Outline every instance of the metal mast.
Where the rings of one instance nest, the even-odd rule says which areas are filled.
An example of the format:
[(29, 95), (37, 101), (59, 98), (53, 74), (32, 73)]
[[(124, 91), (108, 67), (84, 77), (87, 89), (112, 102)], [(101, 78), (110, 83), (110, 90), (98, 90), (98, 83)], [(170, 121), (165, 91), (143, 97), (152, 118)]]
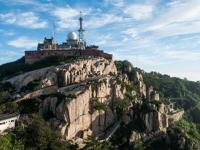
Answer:
[(80, 41), (84, 41), (84, 32), (85, 30), (83, 28), (83, 23), (82, 12), (80, 12), (80, 18), (79, 19), (80, 27), (78, 31), (79, 33), (79, 39)]
[(52, 32), (53, 41), (55, 45), (54, 49), (56, 50), (56, 27), (54, 21), (53, 24), (53, 34)]
[(56, 27), (54, 21), (53, 23), (53, 27), (52, 36), (55, 42), (56, 42), (56, 37), (55, 36), (56, 32), (55, 34)]

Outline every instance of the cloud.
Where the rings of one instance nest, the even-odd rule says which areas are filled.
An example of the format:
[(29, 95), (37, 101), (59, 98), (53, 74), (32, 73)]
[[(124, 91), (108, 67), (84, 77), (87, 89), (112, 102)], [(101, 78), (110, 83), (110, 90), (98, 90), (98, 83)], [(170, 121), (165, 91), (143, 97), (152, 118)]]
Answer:
[(152, 5), (148, 5), (144, 4), (146, 5), (140, 4), (134, 4), (129, 6), (125, 8), (124, 9), (124, 13), (128, 16), (136, 20), (144, 20), (149, 18), (153, 16), (152, 15), (154, 8)]
[(172, 51), (163, 51), (162, 54), (169, 59), (171, 59), (183, 61), (188, 61), (186, 62), (191, 61), (200, 61), (200, 52), (193, 52), (189, 50), (187, 51), (179, 51), (181, 50), (177, 51), (173, 50), (175, 51), (170, 50)]
[(74, 27), (75, 26), (77, 26), (78, 22), (77, 17), (78, 19), (79, 13), (80, 15), (79, 11), (68, 6), (67, 8), (61, 7), (54, 8), (56, 9), (52, 11), (52, 15), (56, 17), (57, 17), (58, 21), (57, 22), (58, 30), (60, 30), (70, 28), (70, 29)]
[(179, 22), (192, 21), (199, 20), (200, 14), (200, 1), (196, 0), (192, 0), (190, 1), (182, 1), (182, 3), (177, 3), (172, 6), (168, 9), (167, 8), (167, 13), (163, 15), (167, 18), (162, 18), (162, 22), (164, 23), (168, 23)]
[(151, 56), (151, 57), (144, 55), (136, 55), (131, 58), (134, 63), (137, 63), (145, 65), (159, 65), (161, 62), (157, 59), (156, 58)]
[(179, 72), (177, 71), (178, 72), (174, 72), (170, 73), (168, 72), (165, 74), (169, 74), (174, 77), (178, 77), (184, 79), (185, 78), (195, 81), (200, 81), (200, 72), (192, 70), (192, 71)]
[(17, 48), (21, 48), (30, 49), (36, 47), (38, 42), (37, 40), (33, 40), (28, 38), (29, 37), (22, 36), (20, 37), (17, 38), (17, 39), (9, 41), (8, 44), (9, 45)]
[(18, 59), (24, 55), (24, 51), (14, 50), (6, 49), (6, 51), (0, 50), (0, 57), (1, 55), (0, 60), (0, 64), (2, 64), (6, 62), (10, 62), (16, 59)]
[(112, 39), (112, 37), (109, 33), (108, 35), (104, 35), (100, 36), (95, 39), (97, 41), (93, 42), (97, 45), (102, 45), (100, 46), (107, 45), (108, 45), (109, 41), (113, 40)]
[(47, 22), (42, 20), (33, 12), (23, 12), (21, 13), (12, 13), (0, 14), (0, 21), (3, 23), (8, 24), (12, 24), (20, 26), (27, 28), (36, 29), (42, 28), (46, 28), (48, 25), (48, 23)]
[(104, 0), (105, 3), (111, 4), (115, 6), (120, 7), (124, 6), (124, 0)]
[(126, 29), (120, 33), (127, 35), (128, 35), (135, 39), (136, 37), (137, 39), (138, 33), (137, 29), (133, 28), (129, 28), (127, 29)]
[(18, 6), (31, 6), (31, 10), (35, 12), (47, 12), (53, 10), (54, 6), (51, 2), (52, 1), (46, 0), (48, 2), (43, 3), (45, 2), (41, 3), (43, 2), (36, 0), (0, 0), (0, 2), (1, 2), (9, 6), (14, 5), (15, 7)]
[(68, 6), (67, 8), (57, 7), (52, 13), (53, 16), (57, 17), (58, 20), (57, 23), (59, 29), (57, 30), (67, 29), (78, 28), (78, 19), (80, 15), (80, 11), (81, 10), (85, 13), (82, 15), (87, 16), (87, 18), (84, 22), (84, 27), (92, 29), (93, 28), (98, 28), (114, 23), (120, 22), (124, 19), (121, 17), (111, 13), (105, 13), (99, 12), (89, 8), (82, 8), (79, 10), (77, 9), (72, 8)]
[(58, 7), (53, 11), (53, 15), (57, 17), (62, 20), (67, 19), (65, 20), (73, 18), (79, 15), (79, 11), (68, 6), (67, 8)]
[(97, 16), (89, 18), (89, 19), (90, 20), (86, 21), (85, 26), (89, 28), (96, 28), (103, 27), (103, 26), (111, 24), (116, 23), (123, 21), (123, 18), (120, 16), (118, 16), (114, 14), (99, 14), (101, 15)]
[(113, 52), (114, 56), (114, 59), (119, 60), (128, 60), (134, 64), (134, 65), (138, 64), (136, 65), (145, 66), (152, 66), (152, 65), (156, 66), (161, 64), (163, 62), (159, 60), (161, 59), (157, 59), (156, 56), (148, 56), (140, 54), (131, 55), (127, 55), (123, 53), (119, 53)]
[(8, 3), (13, 4), (13, 3), (16, 4), (24, 4), (22, 5), (27, 4), (34, 4), (38, 3), (34, 0), (5, 0), (7, 1), (3, 0), (0, 0), (0, 2)]
[[(179, 0), (171, 2), (168, 5), (161, 9), (161, 8), (155, 5), (140, 5), (137, 11), (131, 8), (133, 7), (134, 8), (136, 4), (131, 5), (124, 9), (125, 14), (129, 14), (129, 16), (136, 20), (134, 27), (130, 25), (133, 20), (129, 19), (126, 23), (126, 29), (121, 33), (129, 35), (134, 38), (137, 34), (137, 36), (152, 37), (155, 39), (159, 39), (168, 37), (198, 33), (200, 33), (200, 19), (199, 21), (200, 15), (200, 1), (196, 0), (186, 1), (182, 0)], [(144, 23), (137, 23), (142, 19), (148, 18), (150, 17), (152, 18)], [(150, 7), (148, 8), (150, 9), (145, 9), (141, 7)], [(154, 10), (156, 15), (152, 16)], [(139, 9), (140, 6), (141, 8)]]
[(195, 33), (199, 33), (200, 31), (199, 24), (200, 26), (200, 19), (199, 21), (200, 15), (200, 1), (196, 0), (193, 0), (189, 1), (176, 1), (168, 6), (170, 7), (165, 8), (165, 11), (159, 13), (161, 14), (156, 17), (158, 18), (154, 18), (154, 21), (149, 23), (146, 27), (145, 27), (143, 32), (147, 32), (149, 31), (153, 32), (158, 36), (164, 37), (180, 35)]
[(0, 33), (2, 33), (4, 35), (8, 36), (12, 36), (16, 33), (15, 32), (6, 30), (0, 29)]
[(93, 38), (93, 42), (95, 45), (99, 45), (107, 48), (111, 48), (116, 47), (114, 48), (118, 47), (123, 46), (123, 40), (120, 42), (114, 39), (113, 40), (113, 36), (114, 35), (110, 34), (105, 35), (107, 34), (100, 36), (99, 36), (95, 38), (95, 39), (94, 41), (94, 37), (90, 37)]

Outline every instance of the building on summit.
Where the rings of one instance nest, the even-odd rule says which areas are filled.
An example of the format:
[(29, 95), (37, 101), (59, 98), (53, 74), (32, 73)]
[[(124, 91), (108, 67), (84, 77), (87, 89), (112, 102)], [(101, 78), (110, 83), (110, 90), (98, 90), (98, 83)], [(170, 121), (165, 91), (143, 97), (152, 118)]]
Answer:
[(85, 30), (83, 28), (83, 19), (81, 15), (79, 19), (80, 27), (78, 31), (79, 34), (77, 36), (76, 32), (70, 32), (68, 35), (66, 42), (64, 42), (61, 44), (56, 43), (54, 37), (48, 38), (45, 37), (43, 43), (39, 43), (36, 51), (25, 51), (25, 62), (29, 64), (31, 64), (41, 60), (48, 57), (53, 56), (73, 56), (92, 57), (102, 57), (108, 59), (112, 59), (112, 54), (110, 54), (106, 53), (101, 50), (98, 49), (98, 46), (93, 45), (91, 46), (87, 46), (86, 42), (84, 39), (84, 32)]

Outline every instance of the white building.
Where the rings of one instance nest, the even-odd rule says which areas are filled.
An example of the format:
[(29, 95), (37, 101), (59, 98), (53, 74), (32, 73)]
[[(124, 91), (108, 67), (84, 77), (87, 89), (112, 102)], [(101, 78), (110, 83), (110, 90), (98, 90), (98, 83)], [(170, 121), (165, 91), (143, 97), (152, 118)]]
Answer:
[(18, 121), (19, 117), (19, 115), (17, 114), (2, 114), (4, 115), (0, 115), (0, 134), (4, 132), (8, 131), (15, 128), (16, 122)]

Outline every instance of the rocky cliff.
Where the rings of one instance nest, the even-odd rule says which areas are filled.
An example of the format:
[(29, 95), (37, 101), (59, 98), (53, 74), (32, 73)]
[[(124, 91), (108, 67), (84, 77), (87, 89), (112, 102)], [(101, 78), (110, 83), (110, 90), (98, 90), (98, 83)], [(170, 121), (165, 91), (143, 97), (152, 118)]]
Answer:
[[(158, 91), (155, 91), (152, 86), (147, 87), (143, 79), (142, 74), (136, 71), (130, 76), (133, 71), (131, 67), (124, 68), (125, 72), (118, 70), (117, 69), (113, 61), (100, 58), (93, 59), (89, 59), (63, 65), (36, 70), (20, 75), (4, 81), (4, 83), (10, 83), (14, 89), (12, 94), (16, 102), (20, 103), (31, 100), (39, 103), (37, 112), (39, 112), (45, 119), (49, 121), (52, 127), (60, 132), (65, 139), (74, 139), (74, 140), (87, 138), (88, 134), (103, 139), (105, 139), (118, 124), (123, 123), (128, 124), (132, 122), (136, 124), (141, 124), (141, 128), (144, 128), (145, 132), (161, 131), (165, 131), (169, 124), (169, 123), (170, 109), (160, 101)], [(173, 116), (170, 119), (173, 120)]]

